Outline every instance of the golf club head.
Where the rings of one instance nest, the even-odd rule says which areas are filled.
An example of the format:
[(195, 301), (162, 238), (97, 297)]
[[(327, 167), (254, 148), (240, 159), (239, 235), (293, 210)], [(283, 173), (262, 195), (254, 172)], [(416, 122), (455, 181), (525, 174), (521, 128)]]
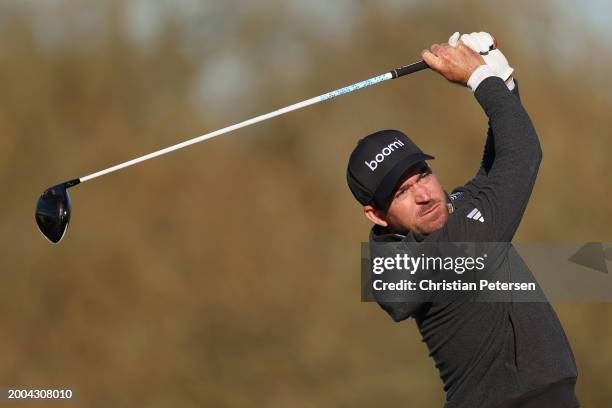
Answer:
[(42, 234), (52, 243), (59, 243), (65, 235), (71, 214), (71, 201), (67, 189), (72, 186), (78, 184), (78, 180), (73, 180), (53, 186), (44, 191), (38, 200), (36, 207), (35, 218), (38, 226)]

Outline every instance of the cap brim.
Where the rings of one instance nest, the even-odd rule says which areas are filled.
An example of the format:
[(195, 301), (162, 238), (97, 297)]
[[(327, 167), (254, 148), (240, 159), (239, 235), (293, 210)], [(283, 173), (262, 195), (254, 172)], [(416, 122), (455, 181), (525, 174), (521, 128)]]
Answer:
[(435, 159), (434, 157), (420, 152), (409, 156), (395, 165), (384, 177), (375, 192), (373, 198), (374, 204), (378, 207), (386, 207), (391, 200), (390, 199), (398, 184), (406, 172), (408, 170), (417, 163), (427, 160)]

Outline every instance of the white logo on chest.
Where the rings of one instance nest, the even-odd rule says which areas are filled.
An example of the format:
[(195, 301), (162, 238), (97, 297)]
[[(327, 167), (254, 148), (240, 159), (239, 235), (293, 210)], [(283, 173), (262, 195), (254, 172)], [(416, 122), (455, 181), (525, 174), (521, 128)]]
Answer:
[(481, 213), (480, 212), (477, 208), (474, 208), (466, 217), (477, 221), (484, 222), (485, 220)]

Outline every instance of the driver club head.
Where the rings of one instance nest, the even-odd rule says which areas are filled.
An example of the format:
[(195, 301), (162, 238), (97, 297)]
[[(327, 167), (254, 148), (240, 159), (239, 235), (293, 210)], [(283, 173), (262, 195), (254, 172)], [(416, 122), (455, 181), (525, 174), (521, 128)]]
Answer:
[(59, 243), (65, 235), (71, 214), (71, 200), (67, 188), (79, 183), (72, 179), (71, 181), (59, 184), (51, 187), (44, 191), (39, 198), (36, 207), (35, 218), (40, 231), (52, 243)]

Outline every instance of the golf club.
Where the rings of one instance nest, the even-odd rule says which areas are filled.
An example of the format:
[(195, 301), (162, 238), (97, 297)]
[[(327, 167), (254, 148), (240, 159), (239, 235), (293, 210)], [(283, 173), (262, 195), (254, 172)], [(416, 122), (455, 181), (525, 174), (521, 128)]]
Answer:
[(59, 243), (65, 235), (71, 214), (71, 200), (67, 189), (79, 184), (136, 164), (235, 130), (302, 108), (346, 94), (387, 80), (396, 78), (426, 69), (428, 65), (422, 60), (415, 63), (392, 70), (386, 73), (371, 78), (303, 101), (244, 121), (200, 136), (128, 161), (80, 178), (70, 180), (51, 187), (44, 191), (39, 198), (36, 206), (35, 219), (42, 234), (52, 243)]

